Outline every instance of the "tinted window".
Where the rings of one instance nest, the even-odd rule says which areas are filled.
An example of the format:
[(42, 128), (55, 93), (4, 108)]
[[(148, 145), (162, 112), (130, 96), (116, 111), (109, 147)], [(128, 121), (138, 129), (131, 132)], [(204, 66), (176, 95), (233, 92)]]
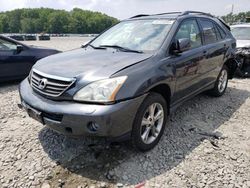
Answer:
[(190, 39), (191, 43), (191, 48), (196, 48), (202, 45), (200, 31), (197, 22), (194, 20), (187, 20), (183, 22), (180, 27), (176, 34), (175, 38), (176, 40), (186, 38)]
[(203, 30), (203, 34), (205, 42), (205, 44), (209, 44), (217, 42), (217, 38), (216, 31), (214, 24), (210, 21), (206, 20), (201, 20), (201, 25)]
[(225, 39), (226, 35), (226, 32), (222, 29), (220, 28), (222, 27), (217, 26), (218, 29), (221, 35), (222, 39)]
[(222, 40), (223, 39), (220, 32), (218, 27), (215, 25), (215, 29), (217, 38), (218, 40)]
[(2, 39), (0, 39), (0, 50), (3, 51), (16, 50), (16, 44), (12, 43)]

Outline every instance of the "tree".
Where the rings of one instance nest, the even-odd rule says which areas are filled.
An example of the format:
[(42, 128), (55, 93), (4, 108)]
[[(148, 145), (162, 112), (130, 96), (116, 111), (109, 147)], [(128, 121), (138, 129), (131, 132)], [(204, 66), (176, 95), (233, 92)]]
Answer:
[(27, 33), (40, 33), (44, 32), (51, 33), (79, 33), (83, 34), (88, 33), (99, 33), (109, 27), (118, 22), (118, 20), (114, 18), (98, 12), (94, 12), (80, 9), (76, 8), (69, 12), (62, 10), (56, 10), (48, 8), (38, 8), (32, 9), (26, 8), (24, 9), (18, 9), (11, 11), (4, 12), (0, 13), (0, 32), (5, 33), (20, 33), (18, 32)]
[(70, 31), (68, 30), (69, 24), (69, 17), (67, 12), (65, 11), (61, 11), (57, 12), (54, 12), (49, 15), (49, 32), (52, 33), (67, 33)]

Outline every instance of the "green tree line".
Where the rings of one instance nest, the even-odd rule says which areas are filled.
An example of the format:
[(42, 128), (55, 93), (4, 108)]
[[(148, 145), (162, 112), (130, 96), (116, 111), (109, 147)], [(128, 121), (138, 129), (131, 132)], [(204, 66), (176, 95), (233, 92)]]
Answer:
[(99, 33), (115, 24), (118, 20), (105, 14), (98, 12), (89, 11), (76, 8), (71, 11), (59, 10), (52, 9), (48, 8), (36, 8), (34, 9), (17, 9), (12, 11), (0, 12), (0, 33), (74, 33), (78, 34), (95, 33)]
[(249, 23), (250, 15), (250, 11), (246, 12), (241, 12), (237, 14), (233, 14), (231, 13), (224, 16), (222, 16), (222, 19), (227, 23), (231, 25), (231, 24), (240, 23), (242, 22), (243, 23), (248, 21)]

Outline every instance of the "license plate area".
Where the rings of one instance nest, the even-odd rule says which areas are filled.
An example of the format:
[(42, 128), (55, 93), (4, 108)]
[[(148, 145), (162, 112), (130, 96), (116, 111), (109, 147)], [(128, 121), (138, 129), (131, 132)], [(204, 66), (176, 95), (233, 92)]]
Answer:
[(44, 124), (44, 121), (42, 116), (42, 112), (37, 111), (37, 110), (30, 107), (31, 106), (26, 106), (26, 110), (29, 116), (30, 117), (39, 122), (43, 124)]

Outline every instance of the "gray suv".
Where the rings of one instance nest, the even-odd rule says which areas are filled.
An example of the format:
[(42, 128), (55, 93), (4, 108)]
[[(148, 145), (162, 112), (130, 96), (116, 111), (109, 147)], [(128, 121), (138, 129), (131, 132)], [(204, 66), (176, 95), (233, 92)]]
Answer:
[(27, 110), (29, 116), (57, 131), (66, 135), (81, 136), (107, 137), (111, 139), (122, 140), (129, 138), (134, 146), (141, 151), (145, 151), (154, 147), (159, 141), (164, 131), (168, 114), (184, 101), (204, 91), (208, 91), (212, 95), (217, 97), (223, 95), (227, 87), (228, 79), (232, 78), (237, 67), (234, 57), (236, 42), (230, 32), (230, 28), (221, 20), (203, 12), (186, 11), (153, 15), (138, 15), (121, 22), (104, 32), (84, 46), (82, 48), (51, 56), (38, 61), (33, 67), (28, 78), (20, 84), (21, 107)]

